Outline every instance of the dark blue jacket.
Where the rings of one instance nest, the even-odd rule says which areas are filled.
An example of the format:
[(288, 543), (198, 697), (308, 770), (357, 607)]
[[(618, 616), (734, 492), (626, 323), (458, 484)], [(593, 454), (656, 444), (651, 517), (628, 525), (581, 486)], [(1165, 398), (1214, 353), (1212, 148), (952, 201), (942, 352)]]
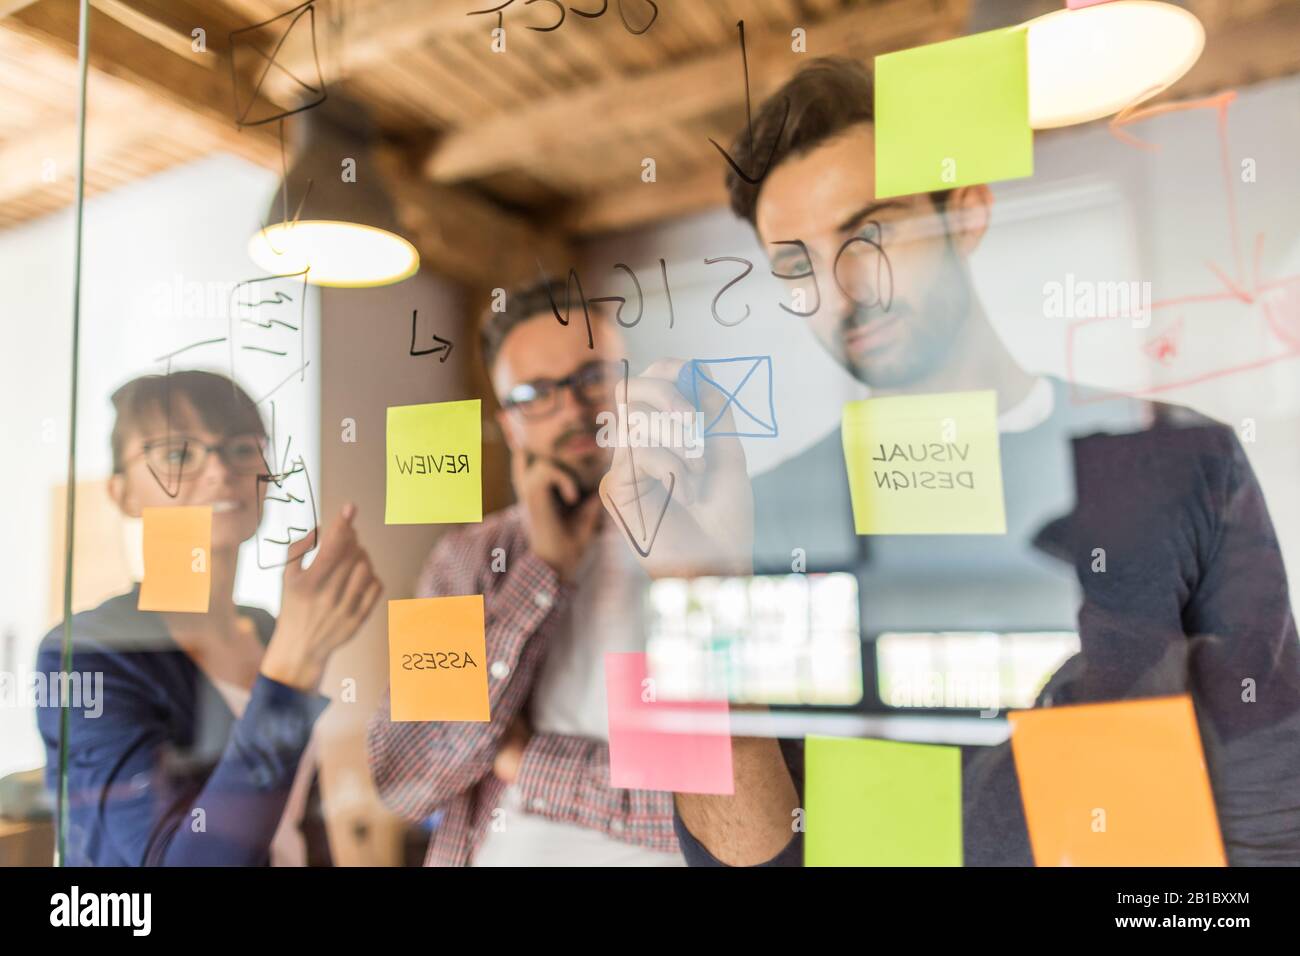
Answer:
[[(859, 578), (863, 631), (971, 629), (1077, 629), (1082, 650), (1057, 670), (1039, 696), (1037, 706), (1127, 700), (1192, 693), (1228, 860), (1233, 865), (1300, 865), (1300, 649), (1282, 557), (1261, 489), (1233, 429), (1176, 406), (1112, 401), (1079, 402), (1068, 385), (1055, 381), (1054, 414), (1034, 429), (1000, 436), (1008, 529), (1005, 535), (858, 537), (854, 529), (840, 430), (754, 481), (757, 569), (789, 574), (792, 548), (805, 550), (808, 570), (850, 570)], [(963, 747), (963, 849), (965, 865), (1034, 865), (1010, 744), (995, 747)], [(677, 818), (678, 839), (689, 865), (719, 865)], [(803, 741), (782, 740), (782, 751), (801, 798), (804, 784)], [(766, 865), (801, 865), (803, 833), (794, 833), (788, 846)], [(946, 603), (951, 619), (926, 618)], [(1032, 619), (1015, 619), (1020, 606), (1031, 608)], [(1108, 559), (1103, 574), (1095, 563), (1100, 552)], [(894, 599), (906, 584), (908, 601)]]
[[(159, 614), (137, 610), (139, 587), (73, 617), (73, 656), (70, 670), (93, 682), (102, 674), (102, 696), (91, 706), (70, 707), (67, 770), (68, 835), (65, 862), (70, 865), (267, 865), (271, 842), (314, 723), (329, 702), (325, 696), (301, 692), (259, 674), (243, 716), (236, 720), (218, 691), (169, 635)], [(36, 710), (47, 756), (46, 784), (58, 793), (60, 701), (51, 698)], [(60, 672), (61, 624), (41, 641), (36, 669), (46, 675)], [(240, 608), (241, 613), (253, 619), (263, 644), (269, 640), (275, 621), (262, 609)]]

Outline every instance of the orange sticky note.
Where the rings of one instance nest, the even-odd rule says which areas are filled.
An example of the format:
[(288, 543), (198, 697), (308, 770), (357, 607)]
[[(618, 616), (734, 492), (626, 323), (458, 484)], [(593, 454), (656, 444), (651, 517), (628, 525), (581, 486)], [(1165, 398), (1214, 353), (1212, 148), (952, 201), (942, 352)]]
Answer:
[(138, 602), (138, 610), (206, 613), (209, 608), (211, 584), (210, 559), (212, 510), (209, 506), (143, 507), (143, 557), (144, 571)]
[(1225, 866), (1226, 860), (1203, 752), (1190, 696), (1182, 696), (1010, 712), (1011, 740), (1035, 862), (1039, 866)]
[(482, 595), (395, 600), (388, 601), (389, 654), (392, 721), (486, 721), (490, 720), (485, 640), (485, 621)]

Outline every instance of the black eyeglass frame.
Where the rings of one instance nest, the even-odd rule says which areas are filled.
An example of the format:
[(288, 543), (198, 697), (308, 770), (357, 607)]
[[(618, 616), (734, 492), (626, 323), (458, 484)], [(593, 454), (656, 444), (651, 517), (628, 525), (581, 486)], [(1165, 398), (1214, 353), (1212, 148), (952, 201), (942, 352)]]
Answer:
[[(534, 419), (543, 418), (554, 413), (559, 406), (559, 396), (562, 389), (569, 389), (583, 404), (594, 404), (599, 400), (586, 393), (584, 389), (609, 386), (611, 392), (617, 380), (621, 366), (618, 362), (594, 360), (585, 363), (568, 375), (558, 379), (541, 379), (517, 384), (501, 402), (503, 409), (516, 412), (525, 418)], [(598, 378), (591, 377), (597, 372), (602, 373)]]

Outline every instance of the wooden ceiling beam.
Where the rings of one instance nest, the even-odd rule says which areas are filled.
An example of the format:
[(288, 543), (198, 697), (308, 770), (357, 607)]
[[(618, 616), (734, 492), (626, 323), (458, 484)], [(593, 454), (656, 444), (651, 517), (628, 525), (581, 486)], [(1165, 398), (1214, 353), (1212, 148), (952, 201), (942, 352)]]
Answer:
[(727, 195), (724, 182), (724, 168), (720, 160), (717, 168), (703, 168), (679, 182), (665, 178), (655, 183), (637, 185), (590, 195), (577, 202), (561, 221), (561, 225), (572, 235), (585, 238), (597, 234), (625, 230), (668, 219), (683, 217), (727, 205)]
[(37, 0), (0, 0), (0, 18), (8, 16), (19, 11), (26, 7), (31, 6)]
[[(198, 58), (216, 56), (210, 53), (184, 55), (165, 48), (93, 7), (91, 11), (89, 63), (94, 73), (114, 77), (148, 94), (151, 101), (182, 109), (205, 122), (228, 150), (262, 166), (279, 166), (279, 138), (271, 126), (237, 130), (233, 118), (233, 98), (228, 71), (199, 65)], [(6, 19), (3, 26), (35, 39), (74, 60), (77, 56), (78, 10), (77, 0), (45, 0)], [(88, 106), (92, 114), (97, 108), (92, 77)], [(167, 135), (164, 116), (157, 125), (158, 135)]]
[[(356, 72), (384, 63), (420, 46), (434, 36), (466, 32), (480, 26), (484, 30), (486, 52), (488, 32), (497, 23), (494, 16), (468, 17), (469, 4), (423, 0), (383, 0), (348, 12), (341, 22), (342, 31), (333, 47), (340, 54), (332, 59), (322, 57), (322, 68), (329, 83), (337, 82)], [(287, 71), (300, 76), (312, 66), (300, 53), (286, 57), (284, 61)], [(268, 88), (281, 93), (288, 82), (286, 73), (268, 75)], [(318, 28), (326, 29), (328, 10), (317, 9)]]
[[(618, 116), (622, 128), (647, 129), (698, 118), (743, 103), (744, 93), (738, 44), (732, 43), (719, 50), (662, 69), (555, 96), (447, 135), (434, 147), (424, 167), (427, 177), (440, 182), (462, 181), (511, 168), (530, 158), (561, 155), (578, 130), (586, 138), (599, 137), (602, 118)], [(918, 5), (912, 0), (888, 0), (879, 4), (854, 8), (808, 26), (807, 57), (865, 51), (884, 51), (899, 48), (920, 37), (959, 32), (964, 1)], [(746, 30), (751, 85), (755, 98), (761, 98), (789, 78), (807, 59), (791, 52), (790, 30), (783, 28)]]
[[(114, 112), (96, 99), (95, 84), (106, 76), (142, 95), (138, 115), (152, 119), (136, 136), (148, 150), (148, 137), (173, 136), (177, 112), (209, 136), (217, 146), (277, 172), (280, 167), (280, 143), (274, 124), (238, 129), (235, 124), (228, 69), (211, 70), (192, 61), (201, 54), (185, 56), (162, 47), (92, 7), (90, 64), (95, 74), (90, 81), (91, 123), (98, 123), (97, 110), (108, 120)], [(382, 160), (403, 226), (409, 230), (427, 268), (458, 281), (495, 287), (535, 275), (539, 256), (548, 269), (568, 269), (572, 253), (561, 239), (545, 235), (532, 224), (469, 192), (451, 187), (433, 187), (393, 154), (384, 153)], [(45, 0), (5, 21), (3, 25), (75, 60), (77, 52), (78, 10), (76, 0)], [(43, 157), (29, 150), (9, 160), (40, 170)], [(56, 131), (42, 149), (57, 147), (68, 130)]]

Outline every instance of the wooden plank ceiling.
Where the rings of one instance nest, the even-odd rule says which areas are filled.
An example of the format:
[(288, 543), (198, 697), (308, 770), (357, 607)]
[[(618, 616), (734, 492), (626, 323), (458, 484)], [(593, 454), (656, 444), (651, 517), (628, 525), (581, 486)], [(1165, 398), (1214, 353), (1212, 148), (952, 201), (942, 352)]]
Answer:
[[(470, 283), (490, 280), (483, 263), (523, 275), (534, 269), (537, 253), (553, 268), (567, 268), (569, 243), (577, 237), (640, 225), (722, 204), (722, 162), (707, 140), (728, 141), (744, 120), (744, 93), (735, 21), (744, 18), (753, 98), (770, 92), (812, 55), (841, 54), (862, 58), (1026, 18), (1062, 4), (1040, 0), (656, 0), (658, 18), (642, 36), (625, 29), (615, 0), (594, 20), (573, 11), (597, 12), (604, 0), (565, 0), (565, 19), (549, 33), (529, 28), (557, 22), (559, 0), (513, 0), (501, 13), (507, 49), (491, 52), (497, 14), (466, 15), (504, 0), (315, 0), (316, 52), (326, 84), (369, 107), (381, 131), (381, 158), (404, 218), (429, 266)], [(238, 130), (233, 120), (229, 31), (274, 18), (294, 6), (294, 0), (93, 0), (87, 187), (95, 193), (222, 149), (277, 170), (281, 159), (275, 124)], [(76, 140), (76, 0), (0, 0), (0, 229), (57, 210), (71, 200)], [(1300, 71), (1300, 5), (1291, 0), (1186, 0), (1206, 25), (1209, 39), (1203, 60), (1169, 95), (1181, 98)], [(263, 87), (272, 102), (291, 105), (301, 90), (290, 77), (312, 75), (311, 45), (290, 42)], [(629, 22), (643, 25), (654, 11), (648, 0), (622, 0)], [(255, 82), (258, 63), (235, 57), (238, 82)], [(807, 55), (791, 52), (791, 29), (807, 30)], [(271, 46), (284, 22), (267, 25), (252, 38)], [(656, 162), (655, 188), (640, 181), (645, 157)], [(192, 30), (205, 30), (207, 53), (191, 50)]]

